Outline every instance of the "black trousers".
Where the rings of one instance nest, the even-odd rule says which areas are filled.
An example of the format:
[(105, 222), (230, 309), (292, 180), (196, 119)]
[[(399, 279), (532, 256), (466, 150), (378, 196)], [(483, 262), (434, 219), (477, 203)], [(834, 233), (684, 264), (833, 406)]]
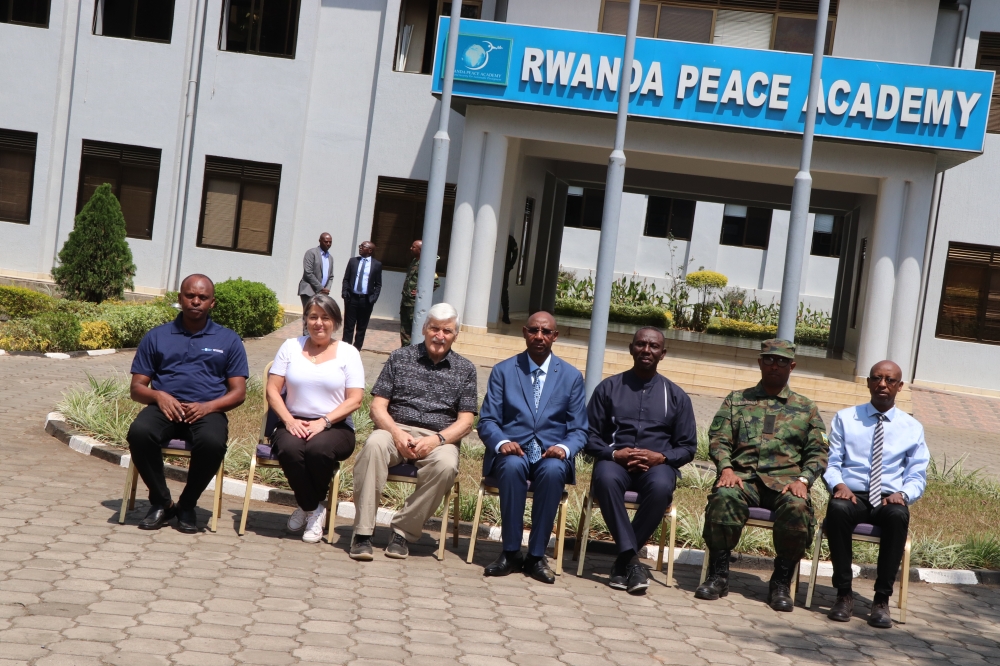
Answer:
[(338, 422), (329, 429), (319, 433), (307, 440), (292, 436), (281, 422), (270, 437), (283, 471), (296, 498), (298, 506), (305, 511), (314, 511), (327, 495), (336, 463), (350, 457), (355, 447), (355, 432), (343, 422)]
[(351, 293), (345, 301), (345, 306), (343, 340), (348, 344), (352, 344), (356, 349), (361, 350), (374, 306), (369, 304), (366, 296), (360, 296)]
[(149, 490), (149, 500), (151, 504), (164, 506), (170, 503), (171, 495), (165, 479), (163, 458), (161, 450), (171, 439), (184, 439), (192, 444), (191, 457), (187, 483), (177, 503), (181, 509), (193, 509), (202, 493), (215, 475), (226, 454), (228, 434), (228, 417), (222, 413), (209, 414), (192, 424), (178, 423), (169, 420), (155, 403), (144, 408), (132, 423), (127, 435), (132, 461)]
[[(645, 472), (630, 472), (615, 461), (601, 460), (595, 463), (593, 470), (593, 491), (601, 511), (620, 553), (632, 550), (637, 551), (648, 542), (658, 527), (666, 510), (671, 505), (676, 483), (677, 471), (667, 464), (653, 466)], [(630, 490), (639, 493), (641, 501), (634, 518), (630, 522), (625, 506), (624, 493)]]
[(873, 508), (869, 500), (868, 492), (854, 492), (858, 504), (842, 499), (831, 499), (827, 511), (824, 531), (827, 536), (834, 571), (831, 583), (839, 590), (850, 589), (852, 585), (852, 546), (851, 535), (858, 523), (868, 523), (881, 528), (881, 540), (877, 565), (877, 575), (874, 588), (875, 592), (890, 597), (893, 591), (893, 585), (903, 556), (909, 521), (909, 509), (906, 505), (886, 504)]

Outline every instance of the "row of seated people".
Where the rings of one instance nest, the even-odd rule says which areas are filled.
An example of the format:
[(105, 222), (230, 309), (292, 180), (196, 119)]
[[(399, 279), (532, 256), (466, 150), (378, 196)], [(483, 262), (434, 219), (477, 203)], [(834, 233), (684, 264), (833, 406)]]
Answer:
[[(828, 435), (815, 403), (788, 388), (796, 347), (786, 340), (767, 340), (760, 347), (760, 383), (728, 395), (709, 428), (710, 456), (717, 466), (717, 481), (708, 499), (703, 536), (708, 550), (708, 576), (694, 596), (712, 601), (728, 594), (729, 560), (754, 506), (772, 511), (775, 555), (767, 602), (776, 612), (793, 610), (789, 585), (817, 527), (809, 490), (821, 477), (832, 494), (825, 522), (838, 595), (829, 617), (847, 622), (853, 611), (851, 534), (859, 523), (873, 524), (882, 531), (870, 625), (891, 628), (888, 604), (908, 533), (909, 506), (924, 493), (929, 455), (920, 423), (894, 405), (903, 384), (899, 367), (889, 360), (874, 365), (867, 380), (872, 401), (837, 413)], [(565, 485), (575, 483), (575, 457), (582, 451), (593, 457), (592, 491), (620, 553), (609, 571), (609, 586), (635, 594), (645, 593), (650, 575), (638, 556), (672, 503), (680, 468), (693, 460), (698, 445), (695, 418), (690, 396), (656, 370), (665, 353), (664, 334), (652, 327), (638, 330), (630, 346), (634, 368), (600, 382), (587, 405), (582, 373), (550, 351), (559, 334), (553, 315), (538, 311), (523, 326), (526, 350), (492, 368), (477, 430), (485, 448), (482, 473), (499, 488), (503, 551), (483, 574), (500, 577), (517, 571), (550, 585), (556, 579), (544, 555)], [(149, 490), (150, 510), (138, 527), (156, 530), (175, 518), (181, 532), (197, 532), (194, 508), (225, 456), (228, 426), (225, 413), (244, 401), (249, 367), (240, 337), (210, 319), (215, 287), (207, 276), (193, 274), (182, 283), (177, 320), (150, 331), (139, 345), (132, 368), (132, 398), (146, 406), (127, 434), (133, 462)], [(357, 561), (372, 561), (376, 513), (389, 468), (405, 462), (418, 467), (416, 488), (392, 519), (386, 557), (404, 559), (458, 475), (460, 443), (471, 431), (478, 410), (476, 366), (450, 349), (458, 335), (458, 313), (444, 302), (429, 309), (422, 342), (391, 353), (373, 386), (370, 412), (375, 428), (360, 450), (353, 467), (355, 516), (349, 556)], [(359, 351), (334, 339), (343, 319), (336, 301), (319, 293), (305, 305), (306, 336), (287, 340), (278, 351), (267, 378), (267, 403), (280, 420), (270, 440), (298, 504), (286, 525), (308, 542), (320, 541), (328, 509), (323, 503), (337, 464), (354, 454), (355, 434), (350, 416), (362, 403), (366, 383)], [(165, 481), (161, 449), (173, 437), (192, 442), (188, 482), (175, 504)], [(523, 518), (529, 486), (533, 496), (527, 552), (522, 554)], [(639, 508), (630, 520), (624, 500), (627, 490), (637, 494)]]

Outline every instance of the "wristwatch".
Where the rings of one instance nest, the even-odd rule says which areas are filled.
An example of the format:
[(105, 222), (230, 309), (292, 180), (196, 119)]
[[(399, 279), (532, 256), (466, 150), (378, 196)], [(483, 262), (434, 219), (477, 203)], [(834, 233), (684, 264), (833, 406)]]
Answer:
[(322, 418), (325, 422), (325, 426), (324, 429), (327, 430), (331, 428), (332, 428), (333, 423), (330, 421), (328, 417), (324, 415)]
[(809, 479), (803, 476), (799, 476), (801, 477), (797, 477), (797, 480), (801, 482), (807, 486), (808, 488), (809, 484)]
[(436, 435), (440, 441), (440, 444), (444, 444), (446, 443), (446, 439), (439, 431)]

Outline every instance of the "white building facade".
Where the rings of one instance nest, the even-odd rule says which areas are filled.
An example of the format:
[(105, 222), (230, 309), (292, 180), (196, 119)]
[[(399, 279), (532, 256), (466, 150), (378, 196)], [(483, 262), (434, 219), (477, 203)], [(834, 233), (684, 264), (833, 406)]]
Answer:
[[(376, 316), (395, 316), (410, 242), (421, 235), (432, 139), (440, 104), (432, 92), (438, 17), (451, 11), (443, 0), (28, 0), (4, 5), (0, 32), (0, 182), (0, 277), (45, 281), (83, 203), (100, 182), (110, 182), (125, 211), (139, 292), (162, 293), (190, 273), (265, 281), (293, 311), (303, 254), (323, 231), (332, 233), (335, 274), (340, 275), (361, 240), (372, 239), (387, 270)], [(857, 362), (859, 376), (874, 360), (893, 357), (918, 384), (1000, 392), (1000, 355), (1000, 228), (995, 223), (992, 183), (1000, 173), (1000, 110), (983, 98), (991, 116), (981, 153), (817, 138), (802, 301), (833, 314), (832, 347)], [(497, 321), (508, 235), (518, 244), (518, 260), (509, 277), (511, 309), (515, 314), (552, 306), (558, 267), (585, 272), (596, 267), (603, 185), (615, 120), (606, 114), (489, 101), (457, 91), (451, 114), (451, 148), (439, 264), (443, 286), (434, 296), (457, 305), (467, 326), (484, 329)], [(798, 166), (800, 140), (793, 134), (639, 118), (630, 121), (626, 145), (628, 161), (615, 271), (663, 283), (672, 266), (717, 270), (765, 303), (777, 298), (782, 281), (792, 179)], [(1000, 68), (1000, 5), (989, 0), (833, 0), (827, 52), (844, 58), (994, 71)], [(815, 22), (815, 0), (761, 0), (753, 10), (730, 0), (642, 0), (639, 36), (771, 51), (808, 51)], [(627, 3), (614, 0), (463, 0), (463, 17), (587, 33), (621, 33)], [(511, 66), (511, 81), (521, 76), (518, 59)], [(677, 79), (666, 75), (667, 99)]]

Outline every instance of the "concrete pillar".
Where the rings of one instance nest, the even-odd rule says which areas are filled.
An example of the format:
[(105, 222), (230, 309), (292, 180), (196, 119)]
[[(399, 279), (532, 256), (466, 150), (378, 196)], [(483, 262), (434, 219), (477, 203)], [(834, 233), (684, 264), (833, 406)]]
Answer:
[(475, 222), (475, 226), (463, 320), (464, 329), (485, 332), (488, 321), (491, 286), (493, 274), (498, 225), (502, 197), (508, 145), (507, 137), (491, 132), (486, 135)]
[(887, 358), (896, 362), (900, 367), (905, 381), (912, 381), (912, 364), (919, 303), (922, 269), (932, 191), (932, 182), (921, 183), (909, 182), (907, 189), (902, 226), (897, 253), (895, 284)]
[(859, 376), (865, 376), (872, 365), (887, 356), (896, 279), (896, 260), (903, 215), (906, 183), (898, 178), (885, 178), (880, 182), (873, 236), (870, 254), (871, 259), (864, 312), (861, 328), (856, 370)]
[(471, 260), (475, 226), (476, 205), (479, 189), (485, 133), (468, 121), (462, 139), (462, 150), (460, 160), (446, 278), (444, 289), (444, 301), (454, 306), (459, 314), (460, 320), (464, 322), (464, 311)]

